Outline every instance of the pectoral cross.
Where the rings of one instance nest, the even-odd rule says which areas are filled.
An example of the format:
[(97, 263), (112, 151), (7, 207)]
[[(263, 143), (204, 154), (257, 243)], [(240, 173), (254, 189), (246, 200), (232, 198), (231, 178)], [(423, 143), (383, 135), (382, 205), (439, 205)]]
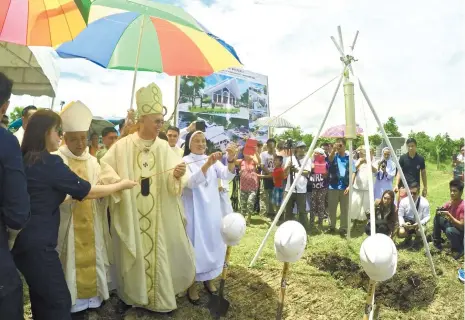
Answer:
[(148, 163), (146, 162), (144, 162), (143, 165), (146, 169), (148, 167)]

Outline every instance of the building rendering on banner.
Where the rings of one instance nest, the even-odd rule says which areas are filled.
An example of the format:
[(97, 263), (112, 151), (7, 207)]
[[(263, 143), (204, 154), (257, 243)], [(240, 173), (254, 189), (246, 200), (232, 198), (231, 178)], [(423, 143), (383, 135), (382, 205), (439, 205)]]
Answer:
[(240, 91), (237, 82), (236, 78), (231, 78), (231, 79), (223, 81), (214, 86), (210, 87), (204, 91), (204, 96), (210, 96), (212, 102), (218, 105), (227, 106), (238, 106), (239, 101), (240, 97)]
[(179, 103), (177, 107), (177, 125), (180, 129), (187, 127), (192, 121), (201, 121), (205, 123), (207, 137), (214, 148), (224, 150), (231, 141), (242, 145), (249, 136), (265, 142), (268, 138), (268, 128), (256, 126), (255, 121), (259, 118), (269, 116), (268, 85), (268, 80), (267, 76), (240, 69), (231, 68), (205, 77), (184, 76), (180, 78), (178, 91), (179, 97)]

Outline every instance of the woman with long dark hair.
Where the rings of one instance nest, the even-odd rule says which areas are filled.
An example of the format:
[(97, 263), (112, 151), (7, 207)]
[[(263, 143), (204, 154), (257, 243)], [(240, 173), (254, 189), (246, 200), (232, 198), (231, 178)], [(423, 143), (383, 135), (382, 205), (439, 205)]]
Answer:
[(88, 181), (81, 179), (67, 167), (59, 156), (50, 153), (57, 150), (60, 142), (61, 120), (57, 114), (50, 110), (39, 110), (31, 118), (26, 129), (21, 149), (22, 151), (30, 198), (31, 208), (31, 219), (24, 229), (19, 232), (12, 251), (16, 265), (24, 276), (29, 287), (31, 306), (34, 320), (46, 320), (55, 319), (66, 320), (71, 319), (71, 300), (58, 254), (56, 250), (60, 218), (59, 206), (68, 196), (77, 200), (102, 198), (115, 192), (134, 187), (137, 183), (127, 180), (123, 180), (113, 185), (99, 186), (91, 186)]
[[(376, 233), (382, 233), (389, 236), (393, 234), (395, 227), (397, 223), (397, 219), (396, 207), (394, 203), (395, 196), (393, 190), (385, 190), (382, 195), (380, 199), (375, 200), (375, 217)], [(371, 233), (370, 225), (371, 221), (369, 221), (365, 228), (366, 235), (370, 235)]]

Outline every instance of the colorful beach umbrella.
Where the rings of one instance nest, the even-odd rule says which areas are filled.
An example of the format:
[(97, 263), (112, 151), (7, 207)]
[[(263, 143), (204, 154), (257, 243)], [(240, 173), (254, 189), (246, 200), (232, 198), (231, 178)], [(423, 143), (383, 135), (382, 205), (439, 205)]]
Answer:
[(218, 41), (210, 36), (200, 27), (194, 28), (156, 16), (150, 16), (136, 12), (123, 12), (104, 17), (89, 24), (87, 28), (72, 41), (62, 45), (56, 50), (61, 58), (83, 58), (109, 69), (163, 72), (173, 76), (181, 75), (192, 76), (206, 76), (218, 71), (242, 65), (234, 55)]
[(181, 8), (173, 5), (160, 3), (155, 0), (74, 0), (80, 10), (83, 17), (88, 24), (94, 21), (116, 13), (129, 12), (134, 12), (142, 14), (154, 16), (200, 30), (205, 32), (216, 40), (232, 54), (240, 63), (240, 60), (234, 48), (223, 40), (212, 33), (194, 18)]
[(180, 7), (169, 4), (161, 3), (155, 0), (74, 0), (81, 12), (82, 16), (88, 25), (98, 19), (118, 13), (128, 12), (132, 12), (150, 16), (154, 16), (166, 20), (196, 29), (201, 30), (201, 29), (196, 20), (184, 10)]
[(59, 45), (75, 38), (86, 26), (86, 24), (77, 5), (74, 0), (0, 0), (0, 41), (13, 43), (21, 45), (57, 47)]

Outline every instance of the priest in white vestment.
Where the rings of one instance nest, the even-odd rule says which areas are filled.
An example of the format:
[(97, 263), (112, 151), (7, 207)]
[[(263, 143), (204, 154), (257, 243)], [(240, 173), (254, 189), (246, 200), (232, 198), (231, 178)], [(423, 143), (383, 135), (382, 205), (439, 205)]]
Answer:
[[(109, 297), (108, 280), (111, 252), (108, 221), (106, 217), (106, 211), (105, 200), (101, 200), (65, 201), (60, 207), (61, 215), (58, 242), (58, 250), (72, 301), (72, 313), (79, 312), (91, 308), (97, 308)], [(97, 185), (99, 179), (100, 167), (96, 158), (90, 155), (87, 146), (88, 131), (92, 120), (92, 112), (82, 103), (78, 101), (70, 104), (62, 110), (60, 114), (65, 142), (56, 153), (72, 171), (92, 185)]]
[(187, 182), (186, 167), (181, 157), (172, 150), (167, 142), (157, 137), (164, 124), (163, 115), (162, 93), (158, 86), (153, 83), (137, 91), (136, 96), (138, 123), (138, 131), (118, 140), (103, 157), (100, 162), (102, 169), (100, 178), (105, 185), (125, 178), (140, 181), (140, 185), (127, 192), (123, 191), (112, 195), (110, 200), (111, 226), (118, 292), (121, 299), (127, 304), (158, 312), (169, 312), (177, 308), (176, 295), (187, 290), (195, 280), (195, 263), (193, 249), (186, 232), (184, 212), (180, 198), (182, 190)]
[[(186, 155), (183, 159), (187, 163), (189, 178), (187, 186), (183, 193), (183, 201), (186, 212), (188, 233), (194, 247), (196, 262), (196, 281), (202, 281), (207, 291), (212, 295), (217, 290), (211, 281), (220, 275), (223, 268), (226, 250), (220, 231), (223, 212), (219, 190), (219, 179), (231, 181), (235, 176), (235, 162), (237, 158), (237, 149), (233, 146), (228, 146), (227, 167), (221, 163), (222, 153), (217, 151), (209, 156), (205, 155), (207, 147), (205, 134), (199, 130), (186, 136)], [(188, 291), (188, 298), (191, 303), (198, 304), (200, 300), (195, 283)]]

